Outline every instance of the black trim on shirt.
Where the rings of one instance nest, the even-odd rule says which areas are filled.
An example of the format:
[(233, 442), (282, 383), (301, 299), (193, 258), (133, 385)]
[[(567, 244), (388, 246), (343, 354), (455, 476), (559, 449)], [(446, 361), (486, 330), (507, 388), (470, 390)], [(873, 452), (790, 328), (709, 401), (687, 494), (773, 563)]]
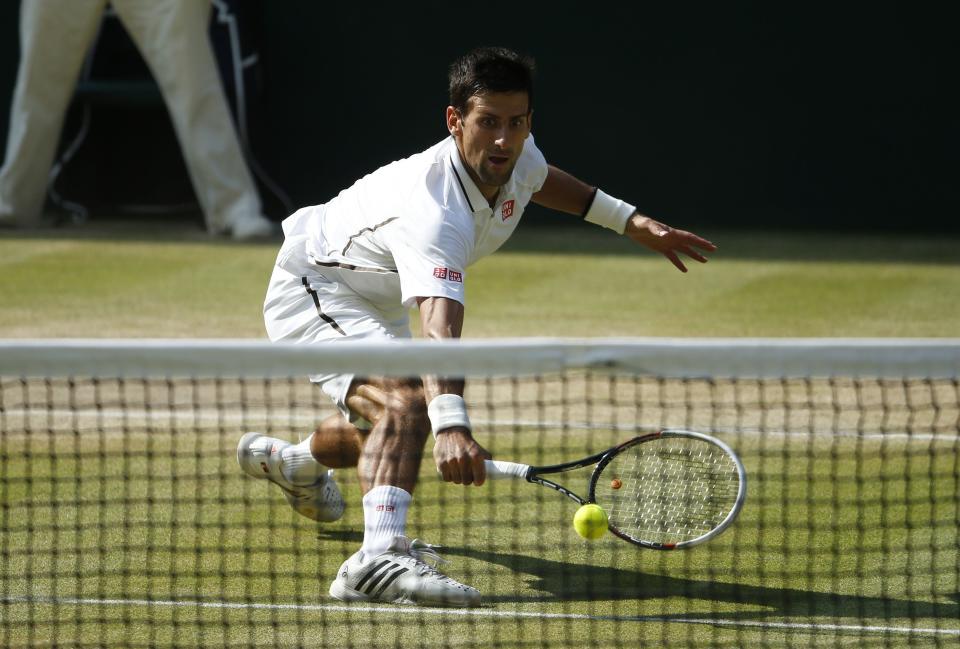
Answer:
[(346, 255), (347, 251), (352, 244), (354, 239), (362, 235), (366, 232), (372, 232), (385, 225), (399, 218), (400, 217), (392, 217), (371, 227), (366, 227), (349, 237), (347, 243), (341, 253), (341, 254)]
[(462, 180), (451, 158), (450, 163), (452, 169), (471, 210), (472, 213), (476, 211), (472, 203)]
[(339, 268), (352, 271), (378, 273), (384, 274), (397, 273), (395, 270), (366, 267), (337, 262), (322, 262), (315, 259), (311, 259), (312, 263), (318, 266), (332, 268)]

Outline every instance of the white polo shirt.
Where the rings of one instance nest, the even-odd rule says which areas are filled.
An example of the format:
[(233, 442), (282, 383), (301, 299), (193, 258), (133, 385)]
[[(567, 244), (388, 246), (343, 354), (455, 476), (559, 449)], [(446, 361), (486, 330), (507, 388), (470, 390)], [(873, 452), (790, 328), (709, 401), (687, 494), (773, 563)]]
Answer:
[(364, 177), (326, 204), (303, 208), (282, 222), (286, 239), (277, 264), (298, 276), (304, 272), (304, 252), (308, 268), (343, 285), (381, 307), (412, 306), (418, 297), (444, 297), (465, 303), (466, 268), (499, 248), (512, 234), (533, 194), (541, 189), (547, 175), (547, 163), (530, 135), (527, 139), (509, 182), (501, 188), (494, 206), (490, 207), (464, 167), (452, 136), (423, 152), (385, 166)]

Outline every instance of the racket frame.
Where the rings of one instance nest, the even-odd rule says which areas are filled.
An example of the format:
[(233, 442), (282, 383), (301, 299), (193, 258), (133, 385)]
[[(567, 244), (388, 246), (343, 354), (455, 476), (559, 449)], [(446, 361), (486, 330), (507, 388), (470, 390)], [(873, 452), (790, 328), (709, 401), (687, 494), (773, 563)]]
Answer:
[[(595, 503), (596, 487), (603, 470), (619, 453), (639, 444), (662, 438), (695, 438), (718, 446), (734, 461), (738, 474), (738, 492), (733, 506), (721, 523), (700, 537), (675, 543), (660, 543), (634, 538), (607, 524), (609, 531), (620, 538), (635, 545), (651, 549), (664, 550), (686, 549), (702, 544), (719, 535), (730, 525), (740, 512), (746, 497), (747, 478), (745, 470), (739, 457), (726, 443), (709, 435), (693, 431), (677, 429), (665, 429), (632, 438), (614, 447), (593, 455), (575, 461), (545, 466), (530, 466), (523, 477), (526, 481), (548, 487), (568, 497), (580, 505)], [(544, 477), (543, 474), (561, 473), (586, 467), (596, 465), (590, 477), (588, 485), (588, 497), (585, 499), (562, 485)]]
[(659, 543), (632, 537), (611, 526), (607, 526), (610, 532), (629, 542), (646, 548), (664, 550), (687, 549), (709, 541), (723, 532), (735, 519), (741, 510), (746, 498), (747, 479), (746, 472), (738, 455), (725, 442), (706, 434), (693, 431), (677, 429), (665, 429), (657, 432), (633, 438), (604, 453), (593, 472), (590, 479), (588, 502), (595, 503), (596, 488), (603, 470), (619, 453), (636, 445), (659, 438), (694, 438), (714, 445), (722, 449), (733, 462), (738, 474), (738, 491), (733, 505), (723, 520), (716, 526), (701, 536), (688, 540), (675, 543)]
[(581, 505), (592, 503), (591, 499), (585, 499), (562, 485), (541, 476), (541, 474), (548, 474), (561, 473), (593, 465), (603, 461), (609, 455), (615, 452), (624, 445), (620, 445), (585, 458), (575, 461), (552, 465), (542, 466), (530, 466), (526, 473), (525, 478), (528, 482), (539, 484), (548, 487), (557, 491)]

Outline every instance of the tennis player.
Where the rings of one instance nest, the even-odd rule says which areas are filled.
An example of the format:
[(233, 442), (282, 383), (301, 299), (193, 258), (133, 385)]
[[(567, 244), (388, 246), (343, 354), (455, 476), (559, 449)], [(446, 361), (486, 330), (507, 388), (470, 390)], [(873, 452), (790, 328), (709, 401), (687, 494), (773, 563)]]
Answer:
[[(271, 340), (324, 345), (342, 340), (383, 341), (410, 337), (408, 310), (418, 306), (423, 337), (434, 339), (459, 338), (463, 325), (467, 267), (500, 247), (512, 235), (529, 201), (584, 218), (665, 255), (680, 270), (686, 272), (680, 253), (702, 263), (715, 245), (697, 235), (671, 228), (637, 212), (636, 208), (548, 164), (532, 137), (533, 61), (503, 48), (480, 48), (451, 64), (446, 124), (450, 136), (422, 152), (383, 167), (357, 181), (326, 204), (302, 208), (282, 222), (285, 237), (270, 281), (264, 307), (266, 327)], [(327, 522), (341, 517), (345, 503), (327, 468), (357, 467), (362, 490), (365, 526), (362, 547), (344, 562), (329, 590), (339, 600), (470, 606), (479, 604), (480, 592), (440, 573), (428, 561), (439, 559), (430, 545), (405, 537), (406, 520), (426, 440), (432, 430), (434, 461), (445, 482), (480, 486), (485, 480), (484, 462), (491, 455), (473, 438), (461, 380), (425, 376), (420, 380), (344, 375), (315, 375), (310, 377), (334, 402), (341, 413), (323, 421), (311, 436), (297, 445), (252, 432), (242, 436), (237, 458), (247, 474), (279, 484), (295, 510), (313, 519)]]

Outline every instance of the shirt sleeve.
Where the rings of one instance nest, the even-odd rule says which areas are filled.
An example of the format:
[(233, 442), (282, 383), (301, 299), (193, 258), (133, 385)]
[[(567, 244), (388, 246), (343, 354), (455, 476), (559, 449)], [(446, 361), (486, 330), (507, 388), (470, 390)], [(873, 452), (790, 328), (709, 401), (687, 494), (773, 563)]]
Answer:
[(402, 304), (408, 308), (414, 305), (418, 297), (444, 297), (465, 304), (465, 269), (473, 243), (473, 223), (466, 223), (466, 216), (436, 205), (431, 208), (404, 220), (393, 248), (394, 259), (400, 279)]

